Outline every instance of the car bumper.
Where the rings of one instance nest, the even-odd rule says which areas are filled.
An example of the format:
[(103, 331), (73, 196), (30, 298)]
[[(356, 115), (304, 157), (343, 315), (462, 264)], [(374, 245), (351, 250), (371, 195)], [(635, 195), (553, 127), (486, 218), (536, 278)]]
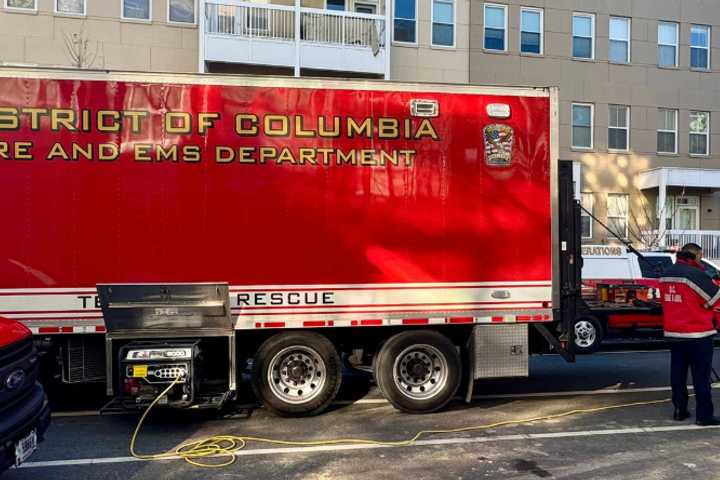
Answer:
[(10, 410), (5, 412), (0, 420), (0, 472), (15, 464), (15, 443), (33, 430), (37, 431), (38, 441), (41, 441), (50, 423), (50, 410), (46, 396), (40, 384), (36, 383), (31, 393), (21, 404)]

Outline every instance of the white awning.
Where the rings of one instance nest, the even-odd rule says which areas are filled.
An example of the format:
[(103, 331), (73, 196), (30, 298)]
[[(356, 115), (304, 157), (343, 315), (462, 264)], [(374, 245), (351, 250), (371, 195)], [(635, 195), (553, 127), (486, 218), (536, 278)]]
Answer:
[(673, 186), (688, 187), (711, 188), (720, 188), (720, 169), (687, 168), (673, 167), (661, 167), (640, 172), (638, 176), (638, 188), (645, 189), (658, 188), (662, 186), (669, 187)]

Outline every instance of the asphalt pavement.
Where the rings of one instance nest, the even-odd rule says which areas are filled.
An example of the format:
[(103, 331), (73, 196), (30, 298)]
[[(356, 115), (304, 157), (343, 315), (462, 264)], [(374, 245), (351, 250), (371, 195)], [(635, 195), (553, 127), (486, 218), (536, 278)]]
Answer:
[[(195, 467), (180, 460), (138, 461), (129, 456), (128, 441), (138, 419), (135, 415), (99, 416), (90, 412), (58, 412), (45, 441), (28, 463), (3, 475), (3, 480), (84, 479), (307, 479), (380, 478), (384, 479), (587, 478), (621, 479), (720, 478), (720, 429), (695, 427), (693, 418), (680, 423), (671, 420), (672, 406), (668, 403), (641, 405), (461, 433), (429, 435), (410, 447), (356, 445), (297, 447), (251, 443), (238, 453), (234, 465), (212, 470)], [(578, 358), (577, 364), (568, 364), (555, 355), (531, 358), (531, 377), (477, 382), (471, 405), (458, 400), (444, 411), (428, 415), (409, 415), (397, 412), (381, 398), (366, 374), (349, 375), (337, 403), (327, 412), (314, 418), (278, 418), (261, 409), (246, 408), (227, 418), (192, 411), (155, 414), (140, 435), (139, 452), (146, 453), (164, 452), (187, 440), (216, 434), (250, 435), (289, 440), (315, 440), (353, 437), (377, 440), (402, 440), (413, 436), (418, 430), (459, 428), (555, 414), (575, 410), (668, 399), (669, 353), (659, 345), (650, 351), (613, 350)], [(54, 399), (58, 407), (85, 402), (93, 406), (93, 400), (74, 390), (68, 393), (74, 398)], [(714, 389), (715, 402), (720, 409), (720, 393)]]

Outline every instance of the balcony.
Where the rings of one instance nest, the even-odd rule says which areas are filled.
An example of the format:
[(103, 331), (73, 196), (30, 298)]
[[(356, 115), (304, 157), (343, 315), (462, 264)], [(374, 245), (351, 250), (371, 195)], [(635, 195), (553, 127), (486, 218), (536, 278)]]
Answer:
[(234, 0), (206, 0), (200, 3), (205, 12), (200, 18), (202, 35), (200, 49), (201, 69), (208, 62), (219, 62), (260, 66), (292, 68), (297, 77), (303, 69), (370, 75), (387, 78), (389, 74), (389, 60), (386, 46), (389, 39), (386, 16), (381, 15), (300, 7), (299, 0), (295, 6), (256, 3)]

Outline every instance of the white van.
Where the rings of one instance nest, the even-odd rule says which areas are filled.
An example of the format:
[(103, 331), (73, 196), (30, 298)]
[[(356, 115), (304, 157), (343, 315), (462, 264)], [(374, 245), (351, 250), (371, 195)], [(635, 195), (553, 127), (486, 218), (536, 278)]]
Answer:
[[(658, 279), (662, 274), (675, 260), (675, 254), (671, 252), (641, 252), (642, 258), (631, 252), (624, 246), (590, 245), (583, 245), (582, 250), (583, 263), (582, 274), (582, 280), (617, 280), (636, 281), (644, 279)], [(702, 259), (701, 263), (707, 273), (715, 280), (720, 280), (720, 267), (706, 259)]]

